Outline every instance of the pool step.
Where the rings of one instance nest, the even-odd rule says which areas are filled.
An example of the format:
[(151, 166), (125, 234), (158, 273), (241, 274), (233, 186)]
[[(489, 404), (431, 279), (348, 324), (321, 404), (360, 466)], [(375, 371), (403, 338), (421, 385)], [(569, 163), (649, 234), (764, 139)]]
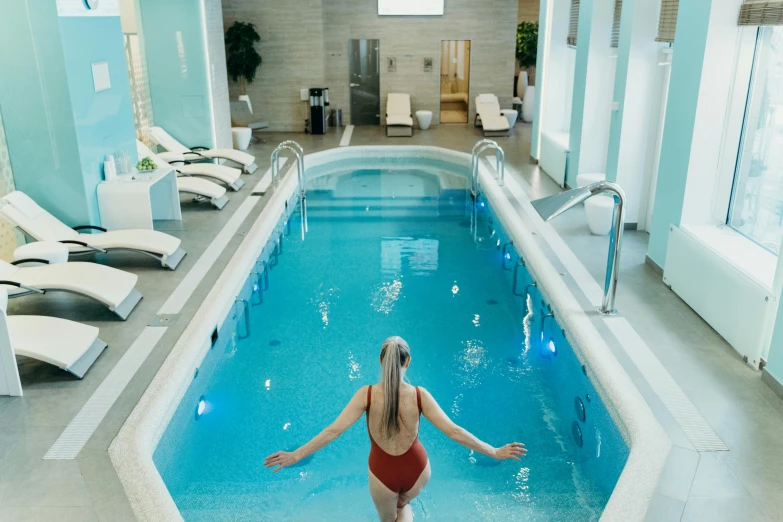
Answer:
[(412, 217), (423, 216), (459, 216), (466, 215), (467, 203), (463, 201), (458, 201), (438, 199), (402, 198), (394, 199), (377, 199), (373, 198), (355, 199), (322, 199), (307, 197), (308, 217), (342, 217), (346, 216), (365, 217), (401, 217), (408, 216)]

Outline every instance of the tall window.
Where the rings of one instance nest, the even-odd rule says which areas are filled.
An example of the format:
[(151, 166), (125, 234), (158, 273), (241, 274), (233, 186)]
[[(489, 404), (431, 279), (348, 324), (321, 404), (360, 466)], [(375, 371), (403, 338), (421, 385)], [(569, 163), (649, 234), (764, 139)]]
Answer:
[(783, 26), (768, 26), (759, 29), (738, 157), (736, 166), (733, 190), (728, 217), (728, 225), (775, 253), (780, 252), (783, 235)]

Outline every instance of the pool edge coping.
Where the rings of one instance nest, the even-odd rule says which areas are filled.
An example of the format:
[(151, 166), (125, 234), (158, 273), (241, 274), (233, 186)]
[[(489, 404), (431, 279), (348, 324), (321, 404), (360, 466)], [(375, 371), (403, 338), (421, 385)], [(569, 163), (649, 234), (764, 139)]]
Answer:
[[(144, 522), (184, 520), (153, 461), (154, 451), (210, 346), (209, 339), (213, 330), (224, 322), (237, 295), (251, 272), (264, 246), (271, 237), (288, 201), (294, 196), (297, 184), (292, 164), (202, 303), (185, 331), (179, 338), (109, 447), (109, 455), (137, 519)], [(601, 517), (602, 521), (640, 521), (644, 519), (671, 446), (671, 442), (641, 394), (571, 291), (554, 268), (546, 254), (527, 231), (512, 203), (486, 167), (480, 164), (479, 174), (484, 191), (507, 232), (515, 241), (515, 249), (526, 251), (524, 257), (556, 315), (579, 359), (590, 369), (591, 380), (629, 447), (629, 457)], [(328, 149), (306, 155), (308, 167), (342, 159), (357, 159), (384, 156), (409, 156), (413, 151), (421, 159), (437, 159), (465, 167), (470, 167), (470, 154), (434, 146), (403, 146), (371, 145)]]

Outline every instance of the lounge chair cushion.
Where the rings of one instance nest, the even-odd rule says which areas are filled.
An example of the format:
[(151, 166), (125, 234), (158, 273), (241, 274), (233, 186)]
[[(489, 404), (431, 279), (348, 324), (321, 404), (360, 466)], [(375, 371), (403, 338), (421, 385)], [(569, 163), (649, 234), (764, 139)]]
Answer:
[[(64, 290), (90, 297), (106, 305), (112, 310), (121, 304), (134, 290), (138, 277), (134, 274), (96, 263), (75, 262), (29, 267), (19, 267), (0, 260), (0, 278), (44, 290)], [(16, 287), (6, 286), (9, 296), (26, 291)]]
[[(20, 191), (15, 191), (1, 198), (7, 203), (0, 208), (0, 213), (27, 234), (40, 241), (53, 241), (74, 240), (83, 242), (93, 246), (105, 249), (134, 249), (168, 257), (179, 249), (181, 242), (178, 238), (158, 231), (142, 229), (134, 229), (82, 234), (70, 228), (36, 204), (30, 197)], [(73, 244), (69, 245), (69, 252), (84, 252), (92, 249)]]
[(13, 191), (2, 198), (6, 203), (0, 211), (4, 215), (14, 224), (28, 234), (39, 240), (59, 240), (76, 239), (80, 234), (60, 221), (41, 207), (27, 195), (19, 191)]
[[(137, 140), (137, 152), (140, 157), (149, 157), (159, 166), (174, 168), (179, 173), (186, 174), (186, 176), (177, 176), (178, 191), (216, 199), (223, 197), (226, 192), (224, 188), (210, 181), (191, 177), (194, 176), (211, 177), (229, 185), (234, 184), (241, 176), (241, 171), (228, 166), (206, 163), (172, 166), (158, 154), (153, 153), (143, 142)], [(183, 160), (185, 156), (179, 155)]]
[(162, 128), (157, 126), (149, 128), (148, 133), (150, 138), (157, 144), (169, 152), (184, 154), (191, 152), (191, 150), (174, 138)]
[(208, 150), (198, 151), (197, 153), (202, 156), (213, 159), (227, 159), (240, 164), (246, 167), (255, 164), (255, 157), (245, 152), (232, 149), (210, 149)]
[[(173, 254), (180, 248), (181, 240), (173, 236), (155, 230), (139, 229), (130, 229), (126, 230), (116, 230), (92, 234), (88, 233), (78, 235), (76, 239), (92, 246), (104, 249), (129, 249), (143, 251), (158, 255), (168, 256)], [(68, 247), (70, 252), (83, 252), (91, 249), (72, 244)]]
[(481, 94), (475, 98), (477, 114), (480, 116), (482, 126), (485, 132), (491, 132), (508, 131), (510, 128), (507, 118), (501, 112), (497, 97), (493, 94)]
[(209, 163), (197, 163), (188, 165), (179, 165), (175, 167), (178, 172), (192, 176), (198, 176), (214, 178), (227, 184), (231, 185), (241, 177), (241, 170), (228, 166)]
[(386, 125), (413, 126), (413, 121), (410, 100), (410, 95), (403, 93), (389, 93), (387, 98), (386, 117)]
[(391, 115), (387, 115), (386, 120), (386, 124), (388, 125), (413, 126), (413, 118), (409, 116), (405, 116), (399, 115), (395, 116)]
[(195, 152), (181, 143), (160, 127), (151, 127), (148, 131), (149, 137), (157, 144), (169, 152), (173, 152), (183, 154), (188, 161), (196, 161), (204, 157), (212, 159), (227, 159), (248, 167), (255, 164), (255, 157), (247, 153), (231, 149), (211, 149)]
[(222, 197), (226, 194), (226, 188), (204, 179), (192, 177), (178, 177), (177, 179), (178, 191), (199, 195), (213, 199), (218, 199)]
[(11, 345), (16, 354), (33, 358), (59, 367), (63, 369), (68, 369), (78, 361), (93, 344), (98, 337), (99, 332), (98, 328), (71, 321), (53, 317), (41, 316), (15, 316), (7, 316), (8, 329)]

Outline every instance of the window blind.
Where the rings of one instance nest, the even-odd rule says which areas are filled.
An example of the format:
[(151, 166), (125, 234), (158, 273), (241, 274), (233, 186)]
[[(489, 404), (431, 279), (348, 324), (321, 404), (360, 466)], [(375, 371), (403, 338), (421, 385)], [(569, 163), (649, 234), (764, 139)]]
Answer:
[(579, 15), (580, 0), (571, 0), (570, 14), (568, 30), (567, 41), (567, 45), (576, 47), (577, 43), (577, 39)]
[(655, 41), (673, 43), (675, 38), (679, 0), (662, 0), (659, 22), (658, 35)]
[(758, 26), (783, 25), (783, 0), (744, 0), (740, 10), (738, 24), (741, 26)]
[(619, 46), (620, 28), (622, 8), (622, 0), (615, 0), (614, 14), (613, 21), (610, 46), (613, 48), (617, 48)]

